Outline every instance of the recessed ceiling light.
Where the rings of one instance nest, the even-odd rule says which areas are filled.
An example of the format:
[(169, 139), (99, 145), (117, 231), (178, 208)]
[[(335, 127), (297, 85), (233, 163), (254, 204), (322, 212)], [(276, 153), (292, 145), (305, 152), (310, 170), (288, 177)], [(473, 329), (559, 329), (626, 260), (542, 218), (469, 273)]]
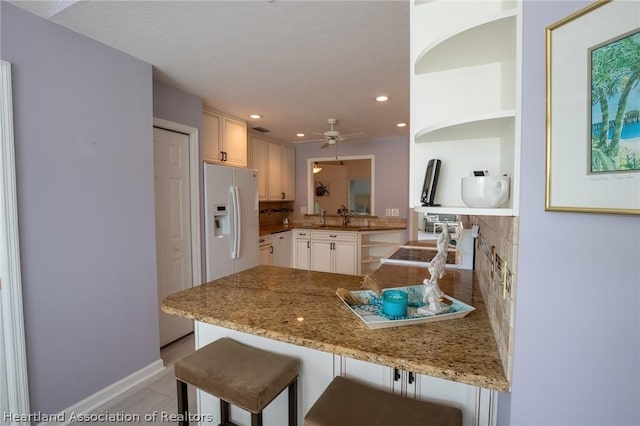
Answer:
[(407, 124), (403, 122), (399, 123), (397, 123), (397, 127), (406, 127)]
[(389, 100), (389, 97), (384, 95), (380, 95), (382, 96), (375, 97), (376, 101), (381, 102), (385, 102)]
[(262, 118), (262, 116), (258, 114), (252, 114), (251, 113), (250, 118), (254, 119), (258, 119)]
[(306, 135), (303, 133), (297, 133), (296, 136), (300, 137), (304, 137)]

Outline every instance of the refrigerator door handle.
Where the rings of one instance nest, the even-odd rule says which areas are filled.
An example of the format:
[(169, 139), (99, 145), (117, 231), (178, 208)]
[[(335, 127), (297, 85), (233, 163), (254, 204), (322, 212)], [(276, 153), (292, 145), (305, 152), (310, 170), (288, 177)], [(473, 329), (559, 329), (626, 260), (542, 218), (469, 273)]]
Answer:
[(238, 187), (234, 185), (231, 192), (232, 196), (233, 214), (234, 225), (233, 230), (233, 247), (232, 258), (237, 260), (240, 256), (241, 228), (241, 212), (239, 204), (239, 200)]

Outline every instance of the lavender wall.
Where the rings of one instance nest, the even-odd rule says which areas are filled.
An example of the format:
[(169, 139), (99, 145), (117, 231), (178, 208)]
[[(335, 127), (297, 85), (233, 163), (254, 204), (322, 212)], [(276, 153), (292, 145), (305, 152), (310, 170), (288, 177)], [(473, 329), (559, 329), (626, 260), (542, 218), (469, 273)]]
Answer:
[(194, 95), (182, 91), (157, 80), (153, 80), (153, 116), (159, 118), (200, 129), (202, 126), (202, 99)]
[(640, 425), (640, 217), (592, 214), (553, 213), (544, 211), (545, 145), (545, 27), (592, 2), (574, 1), (557, 2), (524, 1), (523, 105), (519, 259), (519, 276), (516, 305), (514, 362), (512, 394), (500, 397), (500, 424), (523, 425)]
[(158, 321), (155, 258), (154, 202), (152, 136), (152, 70), (150, 65), (37, 17), (1, 1), (1, 58), (12, 62), (18, 202), (27, 357), (32, 410), (54, 414), (159, 359)]
[[(395, 138), (353, 140), (339, 144), (339, 156), (375, 155), (375, 214), (381, 217), (385, 215), (385, 208), (400, 208), (400, 217), (407, 218), (409, 201), (408, 189), (409, 175), (409, 143), (407, 137), (393, 137)], [(334, 147), (320, 149), (321, 142), (300, 144), (296, 144), (296, 212), (300, 213), (300, 206), (307, 206), (307, 159), (329, 157), (336, 154)]]

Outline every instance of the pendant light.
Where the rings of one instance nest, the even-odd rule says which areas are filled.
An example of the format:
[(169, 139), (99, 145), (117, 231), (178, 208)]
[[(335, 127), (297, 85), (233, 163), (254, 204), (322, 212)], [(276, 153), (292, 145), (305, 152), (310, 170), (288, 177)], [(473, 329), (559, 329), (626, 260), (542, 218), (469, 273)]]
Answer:
[(314, 174), (318, 173), (318, 172), (322, 171), (322, 168), (318, 166), (318, 163), (316, 162), (315, 161), (314, 166), (312, 170)]

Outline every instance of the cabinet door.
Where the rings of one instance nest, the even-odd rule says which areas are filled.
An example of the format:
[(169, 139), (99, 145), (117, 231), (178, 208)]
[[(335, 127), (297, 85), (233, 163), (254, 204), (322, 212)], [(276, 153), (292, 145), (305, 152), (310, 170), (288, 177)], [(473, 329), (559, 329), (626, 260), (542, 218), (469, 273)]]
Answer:
[(496, 422), (495, 405), (497, 398), (496, 392), (475, 386), (419, 374), (417, 374), (413, 396), (409, 387), (407, 396), (423, 400), (446, 401), (446, 403), (453, 406), (457, 406), (463, 410), (463, 426), (479, 425), (486, 426), (495, 426)]
[(268, 182), (269, 200), (284, 200), (283, 179), (283, 166), (284, 148), (282, 145), (274, 143), (269, 143), (268, 152), (268, 162), (269, 176)]
[(294, 239), (293, 256), (293, 268), (308, 270), (310, 266), (309, 258), (310, 256), (310, 243), (309, 239)]
[(272, 265), (275, 266), (291, 267), (291, 247), (292, 243), (291, 236), (291, 231), (285, 231), (287, 232), (282, 232), (272, 235), (272, 242), (273, 250)]
[(332, 259), (333, 249), (332, 251), (333, 241), (317, 240), (311, 240), (310, 247), (310, 270), (325, 272), (333, 272), (332, 263)]
[(272, 246), (261, 246), (259, 251), (260, 263), (262, 265), (272, 265)]
[(203, 161), (218, 162), (222, 162), (222, 158), (221, 154), (222, 148), (222, 139), (221, 128), (222, 130), (221, 116), (212, 112), (204, 110), (203, 115), (203, 119), (201, 137), (201, 153)]
[(225, 153), (225, 163), (231, 165), (243, 167), (247, 167), (247, 132), (246, 123), (227, 117), (223, 117), (223, 150)]
[(358, 260), (357, 257), (357, 247), (356, 243), (336, 241), (333, 244), (332, 254), (333, 265), (332, 272), (344, 274), (357, 275)]
[(295, 200), (295, 148), (284, 147), (283, 164), (282, 170), (283, 174), (283, 191), (285, 194), (285, 200)]
[(269, 142), (261, 138), (251, 134), (250, 145), (250, 167), (258, 170), (258, 192), (259, 200), (268, 200), (268, 148)]
[(394, 370), (393, 368), (351, 358), (343, 356), (341, 357), (342, 363), (342, 368), (341, 375), (367, 384), (376, 388), (390, 392), (393, 391), (392, 385)]

